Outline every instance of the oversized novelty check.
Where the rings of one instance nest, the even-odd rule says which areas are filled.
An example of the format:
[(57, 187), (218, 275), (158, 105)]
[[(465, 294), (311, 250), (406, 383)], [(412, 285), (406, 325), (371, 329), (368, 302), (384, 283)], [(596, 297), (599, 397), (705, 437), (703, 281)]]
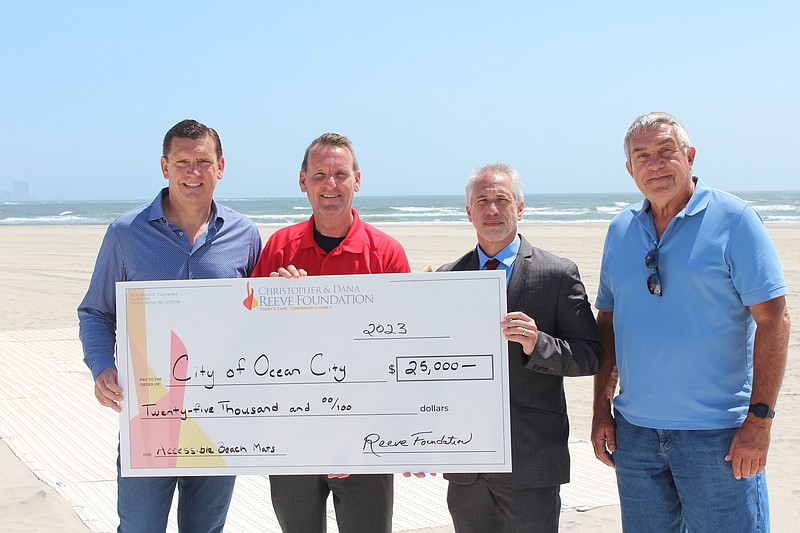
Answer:
[(296, 279), (271, 278), (136, 282), (117, 283), (118, 363), (124, 395), (120, 419), (122, 476), (432, 472), (507, 472), (511, 471), (507, 345), (498, 326), (506, 309), (505, 273), (500, 270), (440, 273), (319, 276)]

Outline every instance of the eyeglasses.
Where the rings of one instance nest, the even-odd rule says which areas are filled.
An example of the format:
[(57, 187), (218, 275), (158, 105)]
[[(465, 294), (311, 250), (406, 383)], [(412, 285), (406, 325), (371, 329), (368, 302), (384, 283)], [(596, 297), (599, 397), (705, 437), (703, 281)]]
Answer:
[(647, 286), (650, 294), (660, 297), (662, 296), (662, 286), (658, 269), (658, 263), (659, 253), (657, 248), (654, 248), (647, 253), (645, 257), (645, 263), (646, 267), (654, 271), (647, 277)]

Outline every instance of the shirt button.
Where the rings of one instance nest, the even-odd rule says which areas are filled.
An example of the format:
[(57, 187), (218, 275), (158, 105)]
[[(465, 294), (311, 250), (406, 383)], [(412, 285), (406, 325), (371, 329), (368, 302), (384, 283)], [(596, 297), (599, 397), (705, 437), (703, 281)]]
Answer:
[(178, 233), (179, 236), (183, 236), (184, 234), (184, 232), (180, 231)]

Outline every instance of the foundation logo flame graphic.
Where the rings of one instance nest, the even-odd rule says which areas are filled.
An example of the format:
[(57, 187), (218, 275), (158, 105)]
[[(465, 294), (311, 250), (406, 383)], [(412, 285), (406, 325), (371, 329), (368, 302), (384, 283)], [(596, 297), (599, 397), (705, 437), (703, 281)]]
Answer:
[(258, 303), (257, 299), (254, 295), (254, 289), (250, 288), (249, 280), (246, 285), (247, 297), (243, 301), (243, 306), (249, 310), (252, 310), (257, 307)]

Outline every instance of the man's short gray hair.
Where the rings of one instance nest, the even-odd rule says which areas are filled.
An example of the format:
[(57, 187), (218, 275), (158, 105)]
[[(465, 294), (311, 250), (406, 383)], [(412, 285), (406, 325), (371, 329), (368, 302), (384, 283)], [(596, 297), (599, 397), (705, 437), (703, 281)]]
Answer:
[(686, 155), (689, 149), (692, 145), (688, 134), (682, 124), (673, 116), (664, 112), (651, 112), (637, 117), (630, 126), (624, 138), (624, 149), (627, 161), (630, 161), (630, 141), (631, 137), (646, 132), (652, 131), (662, 124), (671, 125), (682, 152)]
[(467, 180), (465, 192), (467, 205), (470, 203), (473, 188), (476, 181), (483, 175), (489, 173), (493, 174), (498, 173), (502, 173), (508, 176), (511, 181), (512, 192), (514, 199), (517, 203), (522, 203), (524, 199), (519, 173), (510, 165), (503, 163), (491, 163), (473, 170)]

